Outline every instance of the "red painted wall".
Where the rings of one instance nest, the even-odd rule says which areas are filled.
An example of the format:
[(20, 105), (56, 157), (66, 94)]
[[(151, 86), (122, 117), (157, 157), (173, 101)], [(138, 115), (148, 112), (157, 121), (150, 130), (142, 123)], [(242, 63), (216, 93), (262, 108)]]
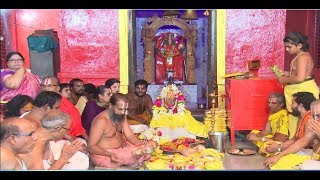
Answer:
[(32, 34), (35, 30), (42, 29), (42, 30), (51, 29), (58, 30), (58, 10), (42, 10), (38, 9), (38, 10), (27, 9), (25, 10), (7, 10), (10, 15), (8, 19), (10, 28), (10, 51), (18, 51), (22, 53), (26, 60), (25, 63), (26, 67), (30, 68), (29, 50), (27, 41), (27, 37)]
[(256, 59), (260, 59), (261, 66), (259, 70), (259, 77), (276, 77), (267, 68), (276, 64), (282, 69), (284, 66), (283, 62), (285, 50), (282, 40), (285, 34), (285, 30), (286, 10), (227, 10), (226, 37), (226, 73), (239, 72), (243, 72), (247, 70), (246, 64), (246, 60)]
[(80, 9), (78, 10), (61, 10), (59, 13), (60, 41), (61, 63), (60, 65), (61, 71), (58, 76), (62, 82), (68, 82), (73, 78), (81, 78), (85, 83), (90, 82), (96, 85), (103, 85), (107, 79), (112, 77), (119, 78), (119, 47), (118, 14), (118, 10), (86, 10)]
[(60, 52), (61, 64), (60, 66), (61, 72), (57, 74), (61, 82), (68, 82), (73, 78), (78, 78), (83, 79), (85, 83), (90, 82), (96, 85), (104, 84), (107, 79), (112, 77), (119, 78), (119, 45), (118, 22), (118, 10), (36, 10), (28, 9), (26, 10), (8, 10), (10, 31), (10, 51), (18, 51), (24, 54), (26, 67), (30, 68), (29, 51), (27, 41), (27, 37), (32, 34), (34, 30), (43, 29), (53, 29), (58, 32), (58, 36), (60, 41)]
[[(315, 10), (287, 10), (286, 23), (286, 34), (290, 33), (291, 32), (301, 32), (307, 35), (308, 37), (309, 48), (308, 51), (313, 58), (315, 59), (315, 30), (314, 32), (315, 26)], [(290, 70), (290, 63), (293, 58), (293, 56), (287, 53), (285, 54), (284, 65), (286, 70)], [(320, 68), (314, 68), (314, 76), (317, 83), (320, 87)]]

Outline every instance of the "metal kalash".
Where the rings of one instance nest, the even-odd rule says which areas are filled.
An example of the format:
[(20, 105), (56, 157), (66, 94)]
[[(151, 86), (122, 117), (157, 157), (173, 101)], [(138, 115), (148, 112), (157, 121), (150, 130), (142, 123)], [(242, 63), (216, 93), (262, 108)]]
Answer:
[(227, 126), (227, 121), (228, 115), (231, 115), (223, 108), (214, 108), (216, 107), (216, 103), (215, 98), (221, 98), (223, 103), (223, 99), (227, 98), (225, 94), (220, 95), (216, 95), (215, 91), (212, 91), (214, 92), (208, 95), (213, 98), (211, 102), (212, 106), (211, 111), (206, 111), (207, 120), (210, 117), (212, 125), (212, 129), (209, 133), (209, 140), (213, 148), (222, 153), (225, 152), (226, 143), (229, 136), (228, 137)]
[(228, 137), (228, 132), (216, 132), (213, 130), (209, 132), (209, 139), (211, 143), (212, 147), (213, 148), (222, 153), (225, 152), (227, 139)]

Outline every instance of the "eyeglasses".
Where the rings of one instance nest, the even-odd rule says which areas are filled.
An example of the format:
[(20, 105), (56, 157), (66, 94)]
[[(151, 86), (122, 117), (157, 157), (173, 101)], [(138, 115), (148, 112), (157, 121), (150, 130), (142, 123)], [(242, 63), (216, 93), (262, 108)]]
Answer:
[(65, 129), (67, 131), (71, 130), (69, 129), (71, 128), (60, 127), (61, 129)]
[(19, 134), (16, 136), (32, 136), (35, 132), (36, 131), (32, 131), (32, 132), (24, 134)]
[(26, 137), (30, 136), (30, 137), (34, 135), (35, 131), (33, 131), (29, 133), (13, 134), (6, 137), (7, 138), (11, 136), (17, 136), (19, 137), (24, 136), (28, 136)]
[(268, 101), (268, 104), (276, 104), (278, 103), (274, 102)]
[(54, 86), (59, 86), (57, 85), (52, 84), (44, 85), (46, 84), (41, 84), (41, 87), (44, 88), (49, 87), (47, 88), (52, 88)]
[(23, 62), (23, 59), (10, 59), (7, 61), (12, 62), (19, 62), (19, 63)]
[(314, 114), (312, 115), (313, 119), (316, 119), (314, 120), (319, 119), (320, 119), (320, 114)]

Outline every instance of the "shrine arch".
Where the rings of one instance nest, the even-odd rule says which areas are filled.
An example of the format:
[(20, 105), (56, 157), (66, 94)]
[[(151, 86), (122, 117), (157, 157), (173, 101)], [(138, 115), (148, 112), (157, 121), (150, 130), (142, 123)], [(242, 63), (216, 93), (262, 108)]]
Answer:
[(154, 69), (155, 65), (154, 54), (155, 54), (154, 49), (154, 39), (159, 28), (166, 26), (175, 26), (181, 29), (183, 33), (186, 40), (186, 55), (185, 59), (186, 65), (185, 82), (183, 83), (190, 84), (195, 84), (195, 59), (194, 55), (195, 51), (195, 46), (197, 38), (198, 30), (196, 24), (189, 24), (186, 20), (172, 16), (165, 16), (160, 18), (156, 15), (152, 17), (147, 19), (143, 26), (141, 33), (142, 40), (144, 45), (144, 79), (151, 83), (155, 81), (155, 74)]

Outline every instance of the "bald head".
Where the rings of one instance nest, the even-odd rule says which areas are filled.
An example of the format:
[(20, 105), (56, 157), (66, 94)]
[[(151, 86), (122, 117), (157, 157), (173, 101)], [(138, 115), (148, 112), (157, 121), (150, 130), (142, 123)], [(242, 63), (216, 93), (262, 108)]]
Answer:
[(12, 135), (19, 135), (27, 131), (34, 131), (35, 129), (30, 121), (24, 118), (13, 117), (7, 118), (2, 122), (1, 121), (0, 135), (0, 139), (2, 144), (6, 139), (7, 138)]

